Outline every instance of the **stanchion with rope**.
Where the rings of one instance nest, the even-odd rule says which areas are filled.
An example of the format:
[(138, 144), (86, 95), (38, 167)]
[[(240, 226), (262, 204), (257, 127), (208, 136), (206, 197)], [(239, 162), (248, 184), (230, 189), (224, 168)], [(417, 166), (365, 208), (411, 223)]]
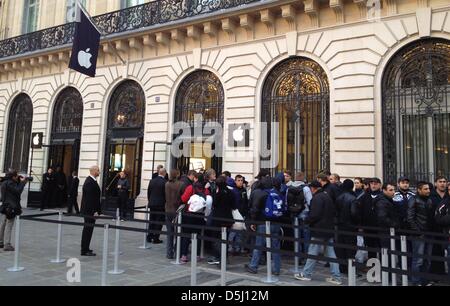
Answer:
[[(407, 272), (408, 268), (408, 265), (407, 256), (405, 255), (407, 251), (407, 241), (406, 236), (402, 235), (401, 238), (401, 252), (403, 253), (401, 258), (402, 266), (402, 270), (406, 272)], [(408, 286), (408, 275), (402, 275), (402, 286)], [(450, 270), (450, 265), (449, 268)]]
[(267, 267), (267, 277), (262, 280), (265, 283), (274, 283), (278, 282), (278, 278), (272, 276), (272, 255), (270, 250), (271, 248), (271, 236), (270, 238), (271, 232), (271, 223), (270, 221), (266, 221), (266, 235), (268, 235), (268, 237), (266, 237), (266, 248), (268, 249), (266, 253), (267, 257), (266, 263)]
[(226, 286), (226, 272), (227, 254), (227, 243), (225, 242), (227, 239), (227, 229), (224, 227), (222, 227), (221, 236), (222, 241), (221, 244), (221, 286)]
[(196, 286), (197, 284), (197, 233), (193, 233), (192, 236), (191, 256), (191, 286)]
[(61, 221), (62, 221), (63, 212), (59, 211), (58, 214), (58, 221), (61, 223), (58, 223), (57, 243), (57, 249), (56, 258), (49, 261), (52, 263), (63, 263), (67, 260), (62, 258), (61, 259), (61, 254), (62, 236), (62, 225)]
[(108, 244), (109, 228), (109, 224), (105, 224), (104, 227), (104, 234), (103, 245), (102, 264), (102, 271), (101, 284), (102, 286), (106, 286), (107, 267), (108, 249)]
[(149, 249), (152, 247), (148, 246), (147, 238), (149, 223), (150, 218), (148, 217), (150, 216), (149, 211), (148, 202), (145, 208), (145, 220), (147, 221), (146, 224), (146, 232), (144, 234), (143, 245), (138, 248), (141, 249)]
[[(115, 238), (115, 242), (114, 259), (114, 270), (112, 270), (108, 271), (109, 274), (116, 275), (123, 274), (125, 270), (120, 270), (118, 266), (119, 264), (119, 257), (120, 253), (119, 249), (120, 241), (120, 229), (116, 228)], [(120, 216), (119, 209), (117, 209), (116, 216), (116, 227), (119, 227), (120, 225)]]
[(171, 262), (172, 264), (177, 265), (181, 265), (182, 263), (180, 262), (181, 252), (181, 231), (182, 215), (182, 211), (179, 211), (177, 219), (177, 231), (176, 248), (176, 260), (173, 262)]
[(295, 224), (294, 232), (294, 236), (295, 240), (294, 245), (294, 250), (295, 254), (294, 261), (294, 268), (289, 271), (295, 274), (299, 274), (301, 271), (301, 269), (299, 267), (299, 258), (298, 253), (300, 249), (299, 246), (299, 221), (298, 217), (295, 217), (294, 220), (294, 226)]
[[(395, 230), (394, 228), (390, 228), (390, 234), (391, 238), (390, 241), (391, 251), (395, 252), (396, 250)], [(393, 252), (391, 255), (391, 267), (392, 269), (396, 269), (397, 268), (396, 263), (397, 265), (397, 257)], [(397, 277), (395, 273), (391, 273), (392, 281), (392, 286), (397, 286)]]
[(25, 270), (25, 268), (19, 266), (19, 262), (20, 244), (20, 216), (16, 216), (16, 220), (15, 237), (15, 247), (14, 266), (12, 267), (7, 269), (8, 272), (19, 272)]
[[(389, 264), (389, 260), (388, 251), (386, 248), (382, 248), (382, 268), (388, 268)], [(389, 272), (383, 271), (382, 272), (382, 286), (389, 286)]]
[(348, 259), (348, 286), (356, 286), (356, 271), (355, 260), (353, 259)]

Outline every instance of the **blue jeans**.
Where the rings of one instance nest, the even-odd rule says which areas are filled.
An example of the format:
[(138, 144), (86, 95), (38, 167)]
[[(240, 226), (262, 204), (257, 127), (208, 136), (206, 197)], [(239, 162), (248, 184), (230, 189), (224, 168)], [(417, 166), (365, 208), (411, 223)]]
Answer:
[[(412, 251), (413, 253), (411, 267), (413, 273), (428, 273), (430, 269), (431, 261), (428, 259), (420, 257), (425, 255), (432, 256), (432, 244), (427, 243), (423, 241), (412, 240)], [(427, 280), (422, 277), (417, 275), (411, 276), (411, 281), (413, 285), (423, 284)]]
[(229, 240), (231, 248), (231, 251), (237, 252), (241, 252), (242, 238), (243, 234), (242, 232), (230, 231), (228, 240)]
[[(280, 225), (273, 225), (272, 223), (270, 230), (272, 237), (276, 236), (278, 238), (271, 238), (271, 248), (275, 250), (280, 250)], [(281, 267), (281, 256), (279, 252), (275, 253), (271, 252), (273, 261), (272, 271), (276, 273), (280, 273)], [(262, 250), (254, 249), (251, 261), (249, 265), (252, 269), (257, 269), (261, 258)], [(266, 246), (266, 237), (259, 235), (256, 238), (255, 247), (262, 247)], [(257, 225), (257, 234), (266, 234), (266, 225)]]
[[(330, 258), (335, 259), (337, 258), (335, 252), (334, 247), (329, 245), (323, 246), (325, 245), (314, 244), (314, 241), (320, 241), (324, 242), (333, 243), (333, 238), (328, 239), (312, 237), (309, 247), (308, 251), (308, 255), (317, 256), (324, 250), (324, 256)], [(305, 265), (303, 269), (303, 274), (307, 277), (311, 277), (314, 271), (315, 266), (317, 261), (316, 259), (308, 258)], [(337, 280), (341, 280), (341, 277), (339, 268), (339, 264), (335, 262), (330, 262), (330, 271), (332, 276)]]

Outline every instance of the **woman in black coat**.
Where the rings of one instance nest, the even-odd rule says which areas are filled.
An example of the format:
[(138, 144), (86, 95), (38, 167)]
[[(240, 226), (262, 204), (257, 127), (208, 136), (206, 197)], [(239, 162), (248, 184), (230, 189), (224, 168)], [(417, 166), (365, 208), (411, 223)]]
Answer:
[[(221, 176), (216, 179), (216, 193), (214, 199), (212, 211), (212, 226), (218, 229), (213, 231), (214, 238), (221, 239), (221, 228), (223, 227), (230, 228), (234, 223), (233, 219), (232, 210), (235, 209), (234, 204), (235, 204), (233, 192), (227, 185), (225, 176)], [(221, 242), (214, 242), (213, 257), (208, 260), (208, 264), (220, 264), (221, 246)]]

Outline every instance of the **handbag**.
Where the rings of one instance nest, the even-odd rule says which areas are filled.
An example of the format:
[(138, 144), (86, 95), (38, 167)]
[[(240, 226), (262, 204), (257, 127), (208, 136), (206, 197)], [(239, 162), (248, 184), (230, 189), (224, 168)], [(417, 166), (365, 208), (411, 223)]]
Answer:
[(245, 231), (246, 229), (243, 216), (241, 214), (238, 209), (236, 209), (232, 211), (233, 220), (234, 219), (235, 221), (233, 225), (232, 224), (232, 229), (238, 231)]

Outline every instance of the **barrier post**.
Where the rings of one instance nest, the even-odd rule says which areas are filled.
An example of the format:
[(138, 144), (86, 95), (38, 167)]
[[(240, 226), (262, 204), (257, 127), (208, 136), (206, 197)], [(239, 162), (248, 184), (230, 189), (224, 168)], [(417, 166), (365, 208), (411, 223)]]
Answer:
[(226, 286), (226, 271), (227, 253), (227, 242), (226, 244), (227, 238), (227, 229), (224, 227), (222, 227), (221, 238), (222, 242), (221, 243), (221, 286)]
[(19, 262), (20, 244), (20, 216), (16, 216), (15, 240), (15, 248), (14, 263), (14, 267), (13, 267), (6, 269), (10, 272), (19, 272), (24, 270), (25, 268), (19, 266)]
[(181, 252), (181, 234), (182, 226), (181, 228), (182, 218), (182, 213), (181, 210), (178, 214), (177, 221), (177, 230), (176, 249), (176, 259), (174, 262), (170, 262), (175, 265), (179, 265), (181, 264), (180, 260)]
[[(200, 258), (202, 261), (205, 257), (205, 246), (204, 239), (201, 239), (200, 241), (201, 245), (200, 250)], [(202, 228), (201, 232), (201, 236), (204, 237), (205, 233), (204, 229)]]
[(58, 223), (57, 243), (57, 248), (56, 259), (53, 259), (49, 261), (52, 263), (63, 263), (67, 260), (61, 258), (61, 253), (62, 235), (62, 223), (61, 225), (63, 213), (60, 211), (58, 217), (58, 221), (61, 223)]
[(271, 223), (270, 221), (266, 221), (266, 226), (265, 224), (266, 230), (266, 236), (267, 234), (266, 241), (266, 248), (268, 249), (266, 252), (267, 258), (266, 262), (267, 268), (267, 277), (262, 281), (265, 283), (274, 283), (278, 282), (278, 278), (276, 278), (272, 277), (272, 265), (271, 246)]
[[(407, 252), (407, 241), (406, 236), (402, 235), (401, 238), (401, 252), (403, 253), (401, 258), (402, 266), (402, 270), (406, 272), (408, 271), (408, 268), (407, 255), (405, 255)], [(408, 286), (408, 275), (402, 275), (402, 286)]]
[(147, 238), (149, 223), (149, 213), (148, 202), (145, 209), (145, 218), (143, 218), (147, 221), (146, 224), (146, 232), (144, 234), (143, 245), (138, 248), (140, 249), (150, 249), (150, 246), (148, 246)]
[[(390, 234), (391, 238), (390, 241), (391, 251), (395, 251), (396, 249), (395, 230), (394, 228), (390, 228)], [(397, 261), (397, 257), (396, 255), (392, 253), (391, 256), (391, 267), (392, 269), (396, 269)], [(397, 278), (395, 273), (393, 271), (391, 275), (392, 279), (392, 286), (397, 286)]]
[(197, 233), (193, 233), (192, 236), (191, 255), (191, 286), (196, 286), (197, 284)]
[[(388, 262), (389, 262), (388, 250), (386, 248), (382, 248), (382, 268), (388, 268), (389, 264)], [(389, 286), (389, 272), (383, 271), (382, 272), (382, 286)]]
[[(115, 242), (114, 261), (114, 270), (107, 271), (109, 272), (107, 273), (114, 275), (118, 275), (124, 273), (124, 270), (120, 270), (118, 266), (119, 264), (119, 257), (120, 253), (119, 249), (120, 239), (120, 229), (116, 228), (115, 236)], [(120, 216), (119, 209), (117, 209), (116, 214), (116, 227), (119, 227), (120, 225)]]
[(299, 236), (300, 238), (299, 231), (299, 221), (298, 217), (295, 217), (294, 220), (294, 227), (295, 225), (294, 232), (294, 239), (295, 237), (294, 246), (295, 255), (294, 260), (294, 268), (292, 269), (291, 270), (292, 273), (297, 274), (301, 272), (301, 269), (299, 269), (299, 259), (298, 252), (300, 251), (299, 242)]
[(106, 286), (107, 265), (108, 249), (108, 240), (109, 228), (109, 224), (105, 224), (104, 227), (104, 235), (103, 244), (102, 263), (102, 271), (101, 284), (102, 286)]
[(348, 286), (356, 286), (356, 271), (355, 260), (353, 259), (348, 259)]

